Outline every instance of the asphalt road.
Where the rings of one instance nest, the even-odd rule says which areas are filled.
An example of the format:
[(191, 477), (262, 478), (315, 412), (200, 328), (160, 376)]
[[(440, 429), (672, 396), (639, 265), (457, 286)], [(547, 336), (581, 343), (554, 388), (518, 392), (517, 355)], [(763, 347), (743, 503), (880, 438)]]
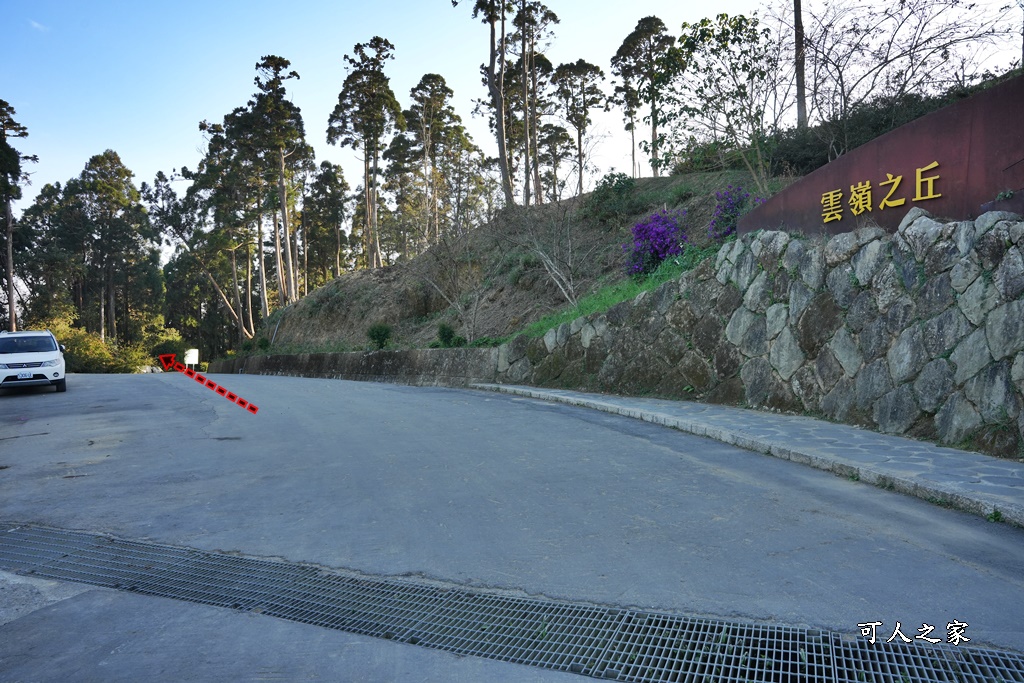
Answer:
[[(887, 638), (898, 620), (909, 637), (925, 622), (943, 635), (948, 621), (966, 622), (971, 643), (1024, 651), (1020, 606), (1024, 604), (1024, 532), (809, 468), (618, 416), (491, 393), (284, 377), (210, 375), (211, 379), (260, 407), (254, 416), (178, 373), (126, 376), (71, 375), (66, 395), (43, 389), (0, 393), (0, 521), (32, 523), (213, 550), (307, 562), (371, 574), (421, 577), (468, 586), (514, 589), (532, 595), (679, 613), (817, 627), (857, 635), (859, 622), (881, 621)], [(188, 666), (195, 679), (252, 678), (264, 671), (288, 678), (326, 676), (362, 665), (360, 680), (578, 680), (559, 674), (442, 653), (231, 611), (99, 589), (66, 589), (48, 583), (27, 588), (10, 576), (0, 579), (0, 604), (21, 601), (0, 631), (0, 680), (6, 665), (26, 680), (135, 671), (132, 666)], [(53, 651), (70, 647), (77, 656), (60, 658)]]

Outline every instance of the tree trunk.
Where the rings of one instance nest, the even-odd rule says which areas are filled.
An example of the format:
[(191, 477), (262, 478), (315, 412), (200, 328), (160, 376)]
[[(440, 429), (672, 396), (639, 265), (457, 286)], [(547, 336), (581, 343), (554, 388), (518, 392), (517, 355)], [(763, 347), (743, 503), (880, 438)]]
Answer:
[(544, 203), (540, 171), (540, 160), (539, 156), (540, 152), (538, 140), (539, 119), (537, 111), (538, 90), (539, 88), (537, 72), (534, 55), (535, 53), (535, 47), (531, 42), (531, 53), (532, 95), (531, 99), (532, 137), (532, 146), (534, 153), (533, 172), (534, 170), (534, 188), (535, 202), (538, 206)]
[[(262, 318), (265, 321), (269, 316), (269, 304), (267, 294), (265, 252), (263, 243), (262, 214), (258, 209), (257, 216), (257, 253), (259, 268), (260, 299)], [(257, 203), (259, 206), (259, 197), (257, 197)]]
[(300, 230), (297, 229), (292, 235), (293, 239), (289, 241), (292, 255), (291, 284), (292, 301), (293, 303), (300, 298), (300, 284), (302, 273), (300, 267), (300, 260), (299, 256), (300, 246)]
[(46, 306), (47, 314), (53, 310), (54, 303), (56, 299), (55, 287), (55, 277), (53, 269), (49, 267), (44, 267), (44, 282)]
[(342, 249), (341, 239), (342, 235), (342, 224), (339, 222), (336, 226), (336, 247), (335, 260), (334, 277), (336, 278), (340, 276), (341, 268), (341, 262), (340, 258)]
[(8, 308), (9, 316), (9, 331), (13, 332), (17, 330), (17, 315), (14, 295), (13, 268), (13, 221), (10, 198), (8, 198), (5, 203), (6, 235), (6, 270), (5, 274), (7, 287)]
[(451, 186), (454, 193), (455, 201), (453, 209), (453, 221), (451, 228), (454, 234), (459, 234), (461, 230), (462, 202), (463, 196), (463, 174), (461, 152), (454, 165), (455, 170), (454, 177), (454, 181)]
[(107, 292), (109, 299), (109, 310), (108, 312), (110, 328), (110, 337), (116, 344), (117, 338), (115, 299), (115, 289), (113, 283), (113, 267), (109, 267), (107, 277), (108, 281)]
[(420, 134), (423, 145), (423, 151), (421, 159), (421, 170), (423, 182), (423, 193), (424, 201), (423, 210), (427, 218), (427, 224), (425, 232), (425, 244), (438, 240), (439, 232), (439, 223), (436, 210), (437, 201), (432, 172), (433, 165), (430, 152), (432, 147), (433, 132), (427, 122), (427, 118), (424, 114), (421, 118)]
[(582, 129), (577, 128), (577, 151), (578, 173), (578, 189), (577, 196), (581, 196), (583, 193), (583, 183), (584, 159), (582, 141)]
[(371, 193), (371, 166), (369, 148), (369, 143), (364, 141), (364, 227), (362, 236), (363, 248), (363, 258), (366, 268), (373, 268), (372, 249), (372, 244), (373, 238), (372, 233), (371, 206), (372, 202)]
[(289, 304), (297, 299), (294, 274), (294, 264), (292, 256), (287, 193), (286, 182), (285, 155), (283, 146), (279, 150), (279, 169), (278, 190), (281, 209), (282, 226), (286, 251), (285, 258), (286, 278), (288, 285), (288, 290), (285, 297), (285, 305)]
[[(183, 241), (182, 245), (196, 260), (196, 262), (220, 298), (220, 302), (231, 318), (238, 327), (244, 330), (244, 325), (241, 313), (231, 303), (228, 297), (212, 275), (205, 263), (189, 246), (187, 242)], [(253, 334), (249, 331), (245, 329), (244, 333), (247, 338), (252, 338)]]
[(432, 238), (436, 239), (436, 229), (433, 223), (434, 212), (433, 207), (434, 202), (431, 190), (431, 185), (429, 167), (429, 145), (428, 138), (429, 132), (425, 123), (421, 126), (421, 134), (424, 147), (421, 162), (421, 171), (423, 178), (423, 191), (424, 203), (423, 208), (427, 221), (426, 232), (427, 240), (428, 244)]
[(246, 295), (245, 302), (245, 306), (249, 333), (253, 333), (255, 329), (253, 320), (252, 289), (252, 245), (249, 233), (247, 227), (246, 234), (246, 286), (245, 291)]
[(524, 152), (523, 156), (524, 172), (523, 206), (529, 206), (531, 198), (531, 122), (529, 88), (530, 78), (527, 33), (526, 0), (521, 0), (521, 7), (520, 11), (523, 15), (521, 47), (522, 79), (522, 92), (523, 138)]
[(276, 266), (279, 294), (279, 304), (283, 307), (287, 305), (287, 296), (286, 292), (288, 283), (284, 276), (282, 269), (282, 258), (281, 249), (280, 228), (278, 224), (278, 213), (275, 209), (273, 213), (273, 223), (274, 237)]
[(795, 57), (795, 66), (797, 97), (797, 129), (805, 129), (807, 125), (806, 96), (805, 83), (805, 39), (802, 18), (801, 0), (794, 0)]
[[(508, 205), (514, 204), (508, 156), (505, 115), (504, 82), (505, 66), (504, 50), (505, 36), (505, 1), (500, 2), (500, 44), (496, 35), (497, 29), (496, 22), (492, 20), (490, 24), (490, 50), (489, 67), (486, 74), (488, 92), (494, 109), (495, 121), (495, 134), (498, 147), (498, 158), (503, 194)], [(499, 43), (501, 47), (501, 61), (498, 65)]]
[(124, 316), (125, 323), (123, 327), (123, 343), (130, 344), (132, 340), (130, 335), (131, 331), (130, 324), (131, 319), (130, 314), (130, 301), (128, 277), (126, 275), (126, 281), (123, 290)]
[(308, 283), (309, 279), (308, 266), (308, 229), (306, 220), (305, 201), (305, 196), (303, 199), (303, 209), (301, 221), (302, 243), (302, 260), (303, 264), (302, 273), (303, 296), (308, 295)]
[(77, 317), (81, 319), (84, 317), (84, 299), (82, 278), (76, 277), (74, 281), (74, 299)]
[(651, 105), (651, 119), (652, 123), (651, 132), (651, 161), (653, 177), (660, 177), (659, 161), (658, 154), (658, 112), (656, 99), (652, 98)]
[(635, 117), (631, 115), (630, 118), (631, 152), (632, 172), (632, 177), (637, 178), (638, 174), (638, 170), (636, 158), (635, 122)]
[[(232, 277), (233, 291), (235, 302), (235, 307), (241, 315), (242, 311), (243, 313), (240, 285), (238, 278), (238, 274), (236, 254), (237, 246), (231, 249), (231, 257)], [(238, 340), (240, 345), (244, 340), (244, 324), (238, 324)]]
[(435, 158), (431, 163), (430, 168), (430, 187), (432, 200), (431, 200), (435, 237), (435, 242), (440, 239), (440, 204), (438, 195), (436, 167), (437, 163)]
[(293, 252), (293, 261), (294, 265), (292, 273), (293, 281), (292, 291), (295, 302), (300, 298), (301, 284), (303, 281), (303, 271), (301, 267), (300, 248), (304, 251), (304, 244), (300, 239), (303, 226), (300, 222), (300, 226), (296, 228), (294, 233)]
[(106, 299), (106, 293), (105, 289), (106, 285), (106, 280), (101, 271), (101, 284), (99, 322), (99, 331), (101, 343), (106, 340), (106, 311), (105, 307)]
[(372, 182), (372, 204), (373, 242), (372, 246), (373, 250), (374, 268), (378, 268), (383, 266), (383, 262), (379, 242), (378, 205), (377, 181), (379, 164), (379, 154), (376, 144), (373, 151)]
[(560, 201), (560, 195), (558, 185), (558, 158), (554, 146), (551, 147), (551, 158), (552, 162), (551, 166), (552, 172), (551, 197), (551, 201), (554, 202)]

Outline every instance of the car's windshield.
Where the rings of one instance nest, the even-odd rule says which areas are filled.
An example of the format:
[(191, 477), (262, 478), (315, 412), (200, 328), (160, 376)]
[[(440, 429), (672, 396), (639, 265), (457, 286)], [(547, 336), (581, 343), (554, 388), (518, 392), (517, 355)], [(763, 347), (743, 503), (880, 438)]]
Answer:
[(57, 348), (53, 338), (49, 336), (24, 336), (20, 337), (0, 337), (0, 354), (26, 353), (55, 351)]

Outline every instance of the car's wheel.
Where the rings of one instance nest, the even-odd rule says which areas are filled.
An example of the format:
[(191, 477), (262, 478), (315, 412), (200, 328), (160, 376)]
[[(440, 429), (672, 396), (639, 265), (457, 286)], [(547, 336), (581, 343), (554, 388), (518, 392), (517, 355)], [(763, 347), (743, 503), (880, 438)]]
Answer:
[(56, 387), (56, 392), (66, 392), (66, 378), (63, 378), (54, 383), (55, 389)]

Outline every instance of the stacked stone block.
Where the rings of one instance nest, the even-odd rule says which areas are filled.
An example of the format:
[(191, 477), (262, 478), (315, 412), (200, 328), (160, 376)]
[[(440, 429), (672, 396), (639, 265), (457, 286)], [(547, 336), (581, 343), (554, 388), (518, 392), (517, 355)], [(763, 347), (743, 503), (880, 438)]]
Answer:
[(498, 381), (700, 400), (824, 416), (833, 420), (1018, 457), (1024, 426), (1024, 220), (1014, 214), (992, 211), (971, 222), (941, 222), (917, 207), (909, 212), (894, 235), (872, 227), (815, 240), (772, 230), (750, 234), (723, 247), (716, 260), (602, 314), (581, 318), (549, 331), (542, 339), (517, 338), (498, 349)]

